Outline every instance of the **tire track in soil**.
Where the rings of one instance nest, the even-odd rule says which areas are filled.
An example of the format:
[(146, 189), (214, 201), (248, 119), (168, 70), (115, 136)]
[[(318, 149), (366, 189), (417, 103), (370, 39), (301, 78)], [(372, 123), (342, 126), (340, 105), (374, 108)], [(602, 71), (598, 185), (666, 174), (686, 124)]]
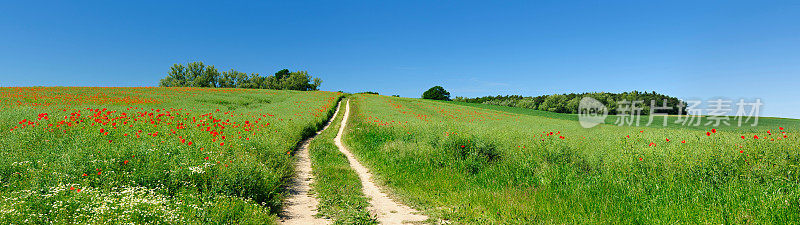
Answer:
[(372, 175), (367, 168), (362, 165), (347, 148), (343, 145), (342, 138), (349, 116), (349, 99), (346, 106), (340, 128), (335, 139), (335, 144), (339, 149), (347, 158), (351, 166), (357, 173), (361, 181), (364, 194), (370, 198), (370, 210), (377, 218), (381, 224), (403, 224), (412, 223), (417, 224), (422, 223), (428, 219), (428, 217), (420, 214), (415, 210), (410, 207), (393, 200), (375, 184), (372, 180)]
[(296, 165), (296, 173), (289, 186), (288, 192), (291, 195), (283, 202), (287, 205), (279, 215), (280, 219), (280, 224), (292, 225), (323, 224), (330, 224), (331, 221), (324, 219), (314, 217), (317, 213), (318, 199), (310, 192), (314, 177), (312, 171), (308, 148), (311, 141), (318, 135), (328, 128), (339, 112), (340, 106), (337, 102), (337, 107), (332, 117), (327, 122), (325, 126), (314, 135), (302, 141), (299, 148), (296, 150), (295, 155), (297, 158)]

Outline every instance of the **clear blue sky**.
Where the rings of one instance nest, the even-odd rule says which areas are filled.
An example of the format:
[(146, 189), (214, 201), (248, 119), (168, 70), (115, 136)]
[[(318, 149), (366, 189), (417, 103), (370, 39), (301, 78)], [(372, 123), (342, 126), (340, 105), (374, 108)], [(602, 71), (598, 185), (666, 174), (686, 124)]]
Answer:
[(371, 91), (415, 98), (432, 85), (442, 85), (455, 96), (478, 96), (502, 94), (539, 95), (556, 93), (598, 91), (617, 92), (634, 90), (655, 91), (684, 98), (741, 97), (764, 99), (763, 115), (800, 118), (800, 6), (798, 1), (669, 1), (645, 4), (652, 1), (528, 1), (493, 3), (486, 1), (320, 1), (230, 2), (226, 4), (201, 1), (59, 1), (47, 2), (15, 1), (0, 5), (0, 86), (155, 86), (172, 64), (200, 60), (224, 70), (231, 68), (246, 72), (273, 73), (279, 69), (304, 70), (324, 79), (322, 90), (354, 92)]

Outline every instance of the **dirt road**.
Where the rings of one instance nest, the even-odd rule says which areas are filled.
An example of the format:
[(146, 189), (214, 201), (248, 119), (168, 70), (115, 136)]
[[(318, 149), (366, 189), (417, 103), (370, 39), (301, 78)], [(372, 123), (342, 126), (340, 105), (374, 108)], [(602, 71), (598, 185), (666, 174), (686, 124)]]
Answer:
[(346, 104), (346, 106), (341, 126), (335, 139), (335, 143), (338, 148), (347, 158), (351, 166), (357, 173), (360, 178), (363, 188), (364, 194), (371, 199), (370, 201), (371, 205), (370, 210), (377, 218), (381, 224), (393, 224), (418, 223), (427, 220), (427, 216), (421, 215), (415, 210), (407, 206), (393, 200), (380, 189), (372, 180), (372, 176), (368, 169), (362, 165), (346, 147), (342, 144), (342, 137), (348, 120), (349, 112), (349, 99)]

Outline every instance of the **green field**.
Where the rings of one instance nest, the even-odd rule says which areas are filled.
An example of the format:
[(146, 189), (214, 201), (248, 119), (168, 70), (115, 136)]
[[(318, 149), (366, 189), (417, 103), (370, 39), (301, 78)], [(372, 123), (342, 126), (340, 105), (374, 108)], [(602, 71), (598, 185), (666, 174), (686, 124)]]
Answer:
[[(636, 127), (613, 125), (614, 116), (592, 129), (581, 128), (575, 115), (508, 107), (358, 94), (346, 96), (351, 102), (350, 122), (345, 128), (344, 142), (394, 198), (423, 212), (435, 223), (473, 224), (702, 223), (788, 224), (800, 222), (800, 148), (794, 132), (800, 128), (797, 119), (761, 118), (757, 127), (666, 126)], [(275, 223), (287, 193), (286, 186), (294, 171), (292, 152), (299, 142), (323, 126), (344, 94), (337, 92), (183, 88), (47, 88), (0, 88), (0, 218), (0, 224), (28, 223), (39, 224), (175, 223), (208, 224), (231, 223), (254, 224)], [(320, 215), (337, 224), (376, 224), (375, 216), (368, 211), (369, 201), (362, 192), (360, 180), (333, 142), (344, 114), (340, 112), (327, 129), (310, 142), (309, 152), (315, 178), (312, 185)]]
[[(676, 115), (667, 116), (666, 126), (664, 126), (664, 116), (660, 116), (654, 115), (652, 121), (651, 128), (671, 128), (701, 130), (708, 130), (714, 128), (722, 128), (742, 131), (757, 132), (767, 130), (773, 130), (777, 127), (782, 126), (790, 126), (793, 128), (800, 128), (800, 119), (794, 119), (767, 117), (759, 117), (757, 123), (753, 126), (755, 119), (753, 118), (745, 122), (747, 118), (743, 118), (742, 126), (738, 126), (738, 118), (732, 116), (728, 116), (728, 124), (720, 124), (719, 126), (705, 125), (709, 122), (715, 122), (710, 120), (705, 116), (699, 116), (692, 121), (683, 122), (679, 121), (680, 118)], [(512, 113), (533, 116), (556, 119), (578, 121), (578, 114), (572, 114), (558, 113), (524, 108), (503, 106), (484, 104), (449, 101), (444, 103), (488, 109)], [(603, 122), (609, 125), (616, 125), (617, 119), (619, 119), (617, 115), (609, 115)], [(638, 118), (640, 126), (646, 126), (650, 119), (648, 115), (642, 115)], [(699, 125), (694, 124), (699, 120)]]
[(735, 223), (774, 224), (795, 223), (800, 220), (800, 147), (793, 132), (799, 128), (797, 120), (781, 119), (762, 119), (758, 127), (695, 127), (685, 128), (674, 126), (654, 128), (600, 125), (591, 129), (583, 129), (572, 115), (550, 113), (532, 110), (484, 105), (474, 105), (372, 95), (358, 95), (352, 98), (353, 113), (346, 140), (352, 151), (401, 199), (422, 209), (437, 220), (471, 224), (546, 223), (572, 224), (577, 223), (703, 223), (712, 224)]
[(341, 93), (226, 89), (171, 88), (0, 88), (0, 149), (0, 224), (39, 224), (56, 223), (98, 224), (117, 223), (271, 223), (280, 209), (284, 194), (283, 187), (293, 172), (290, 153), (301, 139), (314, 133), (331, 115)]

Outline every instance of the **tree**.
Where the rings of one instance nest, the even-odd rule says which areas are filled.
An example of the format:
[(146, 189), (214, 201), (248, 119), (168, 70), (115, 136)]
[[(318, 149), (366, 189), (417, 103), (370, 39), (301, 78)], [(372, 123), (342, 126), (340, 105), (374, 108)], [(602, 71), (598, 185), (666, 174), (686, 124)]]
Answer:
[(434, 86), (428, 90), (423, 93), (422, 97), (423, 99), (444, 100), (449, 101), (450, 99), (450, 93), (446, 91), (443, 87), (439, 86)]
[(219, 77), (217, 87), (224, 88), (235, 88), (237, 87), (237, 83), (242, 82), (239, 80), (240, 74), (244, 74), (246, 77), (246, 74), (240, 72), (233, 69), (230, 69), (230, 71), (226, 71), (222, 72), (221, 76)]
[(186, 86), (193, 87), (201, 87), (205, 70), (205, 65), (201, 62), (192, 62), (187, 65), (187, 71), (186, 82), (187, 80)]
[(171, 68), (167, 76), (159, 81), (159, 86), (164, 87), (206, 87), (263, 89), (290, 90), (310, 91), (318, 89), (322, 82), (321, 78), (314, 78), (305, 71), (300, 71), (292, 72), (287, 69), (283, 69), (270, 76), (265, 77), (261, 76), (257, 73), (248, 74), (231, 69), (221, 73), (212, 65), (206, 65), (202, 62), (192, 62), (184, 66), (181, 64), (174, 64)]

